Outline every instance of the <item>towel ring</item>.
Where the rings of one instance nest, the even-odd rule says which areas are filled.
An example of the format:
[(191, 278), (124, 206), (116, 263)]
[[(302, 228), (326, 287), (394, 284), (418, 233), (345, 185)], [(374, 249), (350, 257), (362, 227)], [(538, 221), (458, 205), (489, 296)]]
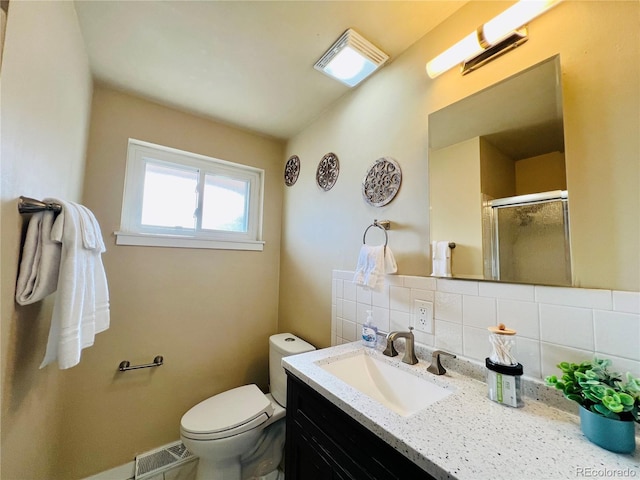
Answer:
[(377, 220), (373, 220), (375, 221), (365, 229), (363, 236), (363, 244), (366, 244), (366, 237), (367, 233), (372, 227), (376, 227), (382, 229), (385, 235), (385, 242), (384, 244), (385, 250), (388, 243), (388, 237), (387, 230), (388, 230), (390, 226), (390, 222), (388, 221), (384, 221), (378, 222)]

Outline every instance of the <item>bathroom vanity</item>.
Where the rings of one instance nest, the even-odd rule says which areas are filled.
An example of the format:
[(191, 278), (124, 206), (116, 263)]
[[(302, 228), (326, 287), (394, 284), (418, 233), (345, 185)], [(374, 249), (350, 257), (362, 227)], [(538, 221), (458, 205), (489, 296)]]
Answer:
[(429, 480), (434, 478), (389, 445), (295, 376), (289, 372), (287, 386), (287, 408), (285, 470), (287, 479), (314, 480), (342, 479)]
[[(288, 376), (287, 413), (287, 433), (285, 453), (287, 480), (366, 479), (446, 479), (475, 480), (507, 478), (569, 479), (583, 476), (640, 477), (640, 444), (634, 455), (622, 455), (606, 451), (589, 442), (581, 432), (577, 415), (551, 406), (546, 394), (556, 392), (541, 384), (526, 391), (524, 408), (511, 408), (488, 400), (486, 383), (473, 378), (461, 361), (462, 371), (449, 366), (445, 375), (436, 376), (428, 372), (425, 352), (418, 352), (419, 362), (416, 366), (401, 363), (402, 355), (391, 358), (356, 342), (284, 358), (283, 363)], [(451, 394), (415, 412), (398, 413), (332, 374), (323, 366), (356, 355), (366, 355), (439, 386), (452, 390)], [(444, 366), (455, 365), (457, 360)]]

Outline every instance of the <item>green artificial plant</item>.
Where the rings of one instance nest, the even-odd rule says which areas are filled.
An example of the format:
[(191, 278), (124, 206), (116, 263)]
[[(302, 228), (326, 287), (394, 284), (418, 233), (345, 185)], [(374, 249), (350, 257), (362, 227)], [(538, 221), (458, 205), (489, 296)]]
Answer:
[(626, 373), (626, 381), (623, 380), (623, 374), (608, 371), (611, 361), (607, 359), (600, 360), (596, 358), (592, 361), (586, 361), (579, 364), (566, 362), (561, 362), (558, 367), (563, 373), (559, 380), (555, 375), (546, 377), (546, 384), (561, 390), (567, 398), (576, 402), (588, 410), (608, 418), (619, 420), (640, 422), (639, 416), (640, 404), (640, 378), (633, 377), (630, 373)]

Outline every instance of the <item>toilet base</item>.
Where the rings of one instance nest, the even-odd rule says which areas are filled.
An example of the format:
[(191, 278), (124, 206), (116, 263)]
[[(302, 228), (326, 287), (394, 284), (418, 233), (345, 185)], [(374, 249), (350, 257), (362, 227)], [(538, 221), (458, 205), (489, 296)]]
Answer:
[[(182, 436), (182, 441), (189, 450), (199, 458), (195, 480), (276, 480), (280, 478), (277, 473), (283, 456), (285, 436), (285, 419), (283, 415), (277, 415), (281, 417), (262, 430), (252, 430), (233, 437), (211, 441), (197, 441)], [(236, 454), (243, 451), (247, 452), (240, 456)]]
[(259, 476), (246, 476), (242, 475), (242, 470), (237, 463), (221, 470), (221, 464), (216, 464), (215, 467), (204, 465), (200, 458), (196, 470), (195, 480), (284, 480), (284, 472), (279, 469), (273, 471)]
[(263, 476), (268, 480), (276, 479), (278, 476), (270, 477), (274, 472), (277, 474), (277, 470), (281, 463), (284, 451), (285, 433), (285, 418), (281, 419), (266, 427), (261, 437), (256, 443), (255, 447), (241, 458), (242, 468), (242, 480), (249, 480), (258, 479), (262, 480)]
[(222, 462), (218, 461), (214, 462), (206, 462), (200, 457), (196, 473), (196, 480), (241, 480), (241, 465), (238, 457)]
[(258, 477), (254, 477), (247, 480), (284, 480), (284, 473), (283, 471), (278, 469), (266, 475), (265, 475)]

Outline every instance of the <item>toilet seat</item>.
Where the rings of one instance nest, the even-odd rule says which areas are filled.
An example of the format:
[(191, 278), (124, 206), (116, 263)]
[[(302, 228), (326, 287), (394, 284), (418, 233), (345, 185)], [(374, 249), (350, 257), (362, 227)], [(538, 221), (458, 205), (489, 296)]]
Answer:
[(274, 408), (269, 400), (256, 385), (252, 384), (239, 387), (220, 393), (197, 404), (184, 414), (181, 420), (181, 435), (196, 440), (212, 440), (230, 437), (255, 428), (268, 420), (273, 414)]

